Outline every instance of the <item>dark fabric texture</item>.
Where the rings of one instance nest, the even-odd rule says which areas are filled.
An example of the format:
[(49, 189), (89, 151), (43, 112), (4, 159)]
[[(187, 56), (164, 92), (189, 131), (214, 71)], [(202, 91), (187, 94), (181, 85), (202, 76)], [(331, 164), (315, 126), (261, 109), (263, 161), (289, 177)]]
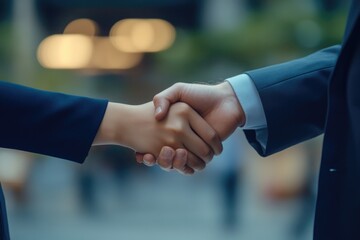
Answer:
[(360, 239), (360, 98), (360, 26), (359, 21), (360, 1), (353, 0), (342, 45), (328, 48), (301, 59), (253, 71), (247, 73), (254, 81), (263, 104), (268, 126), (268, 137), (266, 147), (262, 149), (256, 137), (256, 131), (245, 131), (248, 141), (262, 156), (266, 156), (318, 135), (324, 133), (323, 149), (318, 188), (314, 233), (314, 239), (321, 240)]
[(0, 239), (2, 240), (6, 240), (10, 239), (9, 231), (8, 226), (6, 210), (5, 201), (2, 189), (0, 184)]
[[(108, 101), (75, 96), (45, 91), (38, 90), (14, 84), (4, 82), (0, 82), (0, 147), (27, 151), (51, 156), (69, 160), (80, 163), (84, 162), (104, 115)], [(1, 214), (0, 239), (9, 239), (4, 198), (1, 190), (0, 194)]]

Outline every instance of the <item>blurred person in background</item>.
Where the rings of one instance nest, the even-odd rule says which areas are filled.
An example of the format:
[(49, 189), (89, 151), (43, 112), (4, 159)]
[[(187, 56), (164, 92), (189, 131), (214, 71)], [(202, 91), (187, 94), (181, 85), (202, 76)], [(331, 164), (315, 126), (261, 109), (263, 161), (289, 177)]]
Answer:
[(0, 182), (8, 186), (13, 194), (17, 205), (22, 208), (26, 208), (27, 200), (27, 191), (26, 187), (27, 185), (27, 181), (31, 174), (31, 169), (34, 158), (32, 155), (24, 152), (16, 151), (5, 149), (0, 149)]
[(223, 226), (226, 231), (232, 232), (236, 230), (239, 225), (238, 207), (241, 205), (240, 199), (241, 199), (239, 192), (242, 181), (242, 174), (241, 176), (242, 166), (246, 158), (243, 146), (243, 135), (241, 131), (236, 130), (230, 137), (223, 142), (223, 150), (222, 154), (214, 158), (210, 170), (214, 171), (220, 180), (217, 181), (220, 194), (222, 206), (221, 210)]
[[(0, 130), (1, 134), (0, 141), (0, 147), (22, 150), (61, 158), (80, 163), (84, 161), (91, 146), (98, 145), (121, 145), (134, 149), (139, 152), (150, 152), (155, 155), (159, 154), (162, 147), (168, 145), (174, 148), (187, 148), (194, 153), (186, 155), (193, 159), (189, 162), (177, 162), (176, 168), (186, 174), (202, 169), (207, 161), (211, 160), (214, 154), (219, 154), (222, 147), (218, 137), (214, 130), (193, 110), (185, 104), (181, 103), (173, 107), (168, 118), (164, 121), (158, 122), (153, 118), (154, 108), (152, 103), (134, 106), (110, 102), (103, 100), (94, 99), (38, 90), (10, 83), (0, 82)], [(1, 208), (0, 225), (0, 238), (5, 240), (10, 238), (7, 221), (3, 192), (0, 189), (0, 204)], [(166, 155), (169, 151), (165, 151), (163, 156), (172, 157)], [(185, 151), (180, 151), (180, 155)]]
[(128, 186), (132, 174), (130, 170), (134, 167), (138, 167), (134, 161), (128, 161), (129, 159), (133, 159), (133, 152), (127, 148), (111, 146), (100, 146), (90, 152), (87, 161), (87, 165), (77, 168), (76, 177), (76, 182), (78, 191), (78, 197), (81, 203), (80, 205), (82, 212), (83, 210), (86, 214), (95, 215), (99, 213), (99, 201), (96, 193), (99, 179), (97, 179), (97, 174), (99, 174), (99, 170), (105, 171), (105, 175), (112, 177), (114, 182), (117, 186), (123, 197), (129, 196), (130, 187)]
[[(165, 116), (171, 104), (181, 101), (190, 105), (217, 131), (221, 139), (226, 139), (239, 125), (243, 128), (249, 142), (261, 156), (267, 156), (324, 133), (324, 139), (321, 166), (319, 179), (314, 232), (314, 239), (360, 239), (360, 189), (357, 185), (360, 180), (359, 162), (360, 158), (360, 116), (359, 112), (360, 98), (358, 91), (360, 87), (360, 2), (352, 1), (346, 29), (342, 44), (324, 49), (303, 58), (268, 67), (247, 72), (229, 79), (223, 83), (213, 86), (194, 84), (177, 84), (155, 96), (154, 103), (157, 110), (155, 116), (159, 121)], [(149, 166), (155, 163), (155, 159), (150, 153), (144, 156), (138, 155), (137, 159), (146, 161)], [(179, 158), (172, 149), (175, 159)]]

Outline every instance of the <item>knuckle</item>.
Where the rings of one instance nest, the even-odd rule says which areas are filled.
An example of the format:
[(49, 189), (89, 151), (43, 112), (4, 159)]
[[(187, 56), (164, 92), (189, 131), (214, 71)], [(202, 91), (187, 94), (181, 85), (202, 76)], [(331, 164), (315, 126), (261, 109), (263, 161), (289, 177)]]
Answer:
[(179, 143), (180, 139), (181, 139), (186, 136), (186, 123), (184, 122), (179, 122), (172, 126), (169, 126), (168, 129), (168, 136), (167, 141), (174, 143), (172, 144)]
[(171, 87), (176, 88), (181, 88), (185, 85), (184, 84), (183, 82), (178, 82), (172, 85), (174, 86)]
[(177, 147), (178, 143), (178, 141), (176, 137), (174, 137), (180, 134), (180, 131), (177, 129), (172, 129), (171, 132), (171, 137), (170, 137), (166, 140), (166, 144), (167, 146), (174, 147), (174, 148)]
[(182, 125), (181, 127), (178, 123), (178, 125), (172, 127), (170, 130), (172, 137), (170, 138), (172, 141), (176, 141), (175, 140), (176, 137), (174, 136), (178, 136), (181, 135), (183, 130)]
[(177, 109), (177, 113), (182, 116), (186, 116), (189, 112), (190, 111), (190, 107), (185, 103), (181, 102), (178, 102), (176, 105)]

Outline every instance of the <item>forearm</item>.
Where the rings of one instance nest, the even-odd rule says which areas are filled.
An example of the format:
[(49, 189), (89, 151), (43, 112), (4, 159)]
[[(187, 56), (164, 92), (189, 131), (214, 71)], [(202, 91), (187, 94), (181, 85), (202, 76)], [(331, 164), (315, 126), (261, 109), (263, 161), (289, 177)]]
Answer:
[(250, 142), (260, 154), (266, 156), (318, 135), (323, 132), (327, 107), (328, 89), (331, 73), (335, 65), (340, 46), (334, 46), (300, 59), (248, 72), (248, 74), (254, 82), (258, 90), (266, 117), (267, 126), (266, 135), (266, 145), (264, 149), (257, 139), (259, 132), (252, 130), (245, 131), (246, 135)]
[(69, 95), (39, 90), (4, 82), (0, 82), (0, 130), (1, 134), (0, 143), (0, 147), (16, 149), (43, 154), (66, 159), (78, 162), (83, 162), (87, 155), (100, 124), (104, 114), (107, 105), (107, 101)]

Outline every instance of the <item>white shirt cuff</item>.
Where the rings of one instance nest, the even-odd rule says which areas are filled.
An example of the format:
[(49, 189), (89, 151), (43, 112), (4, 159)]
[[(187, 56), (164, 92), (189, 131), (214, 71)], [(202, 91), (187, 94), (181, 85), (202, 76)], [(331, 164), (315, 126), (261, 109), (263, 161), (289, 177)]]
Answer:
[(246, 118), (245, 124), (241, 127), (244, 129), (253, 129), (255, 130), (260, 129), (267, 128), (266, 118), (261, 100), (257, 89), (252, 79), (246, 74), (242, 74), (225, 80), (230, 83), (242, 107), (245, 114), (245, 120)]

